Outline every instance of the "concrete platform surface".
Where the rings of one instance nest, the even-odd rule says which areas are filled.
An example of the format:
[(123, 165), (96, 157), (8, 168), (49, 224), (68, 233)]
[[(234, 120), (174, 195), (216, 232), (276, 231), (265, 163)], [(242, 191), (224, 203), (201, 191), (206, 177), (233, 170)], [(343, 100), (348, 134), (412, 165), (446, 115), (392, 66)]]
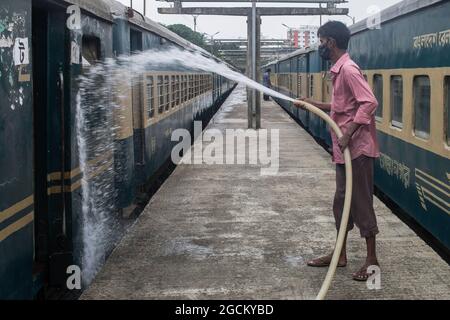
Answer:
[[(335, 230), (331, 209), (335, 186), (334, 167), (328, 154), (274, 102), (262, 102), (262, 126), (266, 129), (280, 129), (279, 173), (273, 176), (261, 176), (260, 165), (195, 165), (181, 164), (153, 197), (137, 221), (114, 251), (92, 284), (82, 295), (81, 299), (313, 299), (318, 292), (327, 270), (307, 267), (306, 260), (331, 251), (334, 244)], [(348, 244), (348, 267), (338, 269), (327, 298), (332, 299), (450, 299), (450, 266), (445, 262), (379, 200), (374, 200), (380, 231), (377, 247), (381, 266), (381, 290), (369, 290), (364, 283), (352, 281), (350, 274), (360, 268), (365, 259), (365, 244), (356, 227), (350, 234)], [(222, 131), (247, 127), (247, 112), (243, 87), (238, 87), (227, 100), (208, 127)]]

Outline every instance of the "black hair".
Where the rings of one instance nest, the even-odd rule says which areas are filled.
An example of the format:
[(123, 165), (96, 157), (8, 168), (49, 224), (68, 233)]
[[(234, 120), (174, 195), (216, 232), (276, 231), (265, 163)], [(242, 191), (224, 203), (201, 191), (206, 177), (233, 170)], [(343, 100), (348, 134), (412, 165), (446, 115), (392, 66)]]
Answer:
[(267, 72), (271, 72), (271, 68), (269, 68), (265, 71)]
[(347, 26), (343, 23), (339, 21), (329, 21), (320, 27), (318, 31), (318, 37), (325, 37), (334, 39), (338, 48), (340, 49), (347, 50), (351, 35), (350, 31)]

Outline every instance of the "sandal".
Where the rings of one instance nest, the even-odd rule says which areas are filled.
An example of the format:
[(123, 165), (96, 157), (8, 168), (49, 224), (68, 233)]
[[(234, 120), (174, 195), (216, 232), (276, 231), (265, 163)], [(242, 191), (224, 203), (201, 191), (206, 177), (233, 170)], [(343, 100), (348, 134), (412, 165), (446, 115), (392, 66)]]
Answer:
[[(308, 261), (307, 264), (308, 266), (313, 267), (327, 267), (330, 265), (331, 261), (331, 260), (330, 256), (323, 256), (325, 257), (321, 257)], [(344, 263), (339, 263), (339, 261), (337, 267), (344, 267), (348, 264), (346, 262)]]
[[(369, 273), (368, 274), (367, 269), (369, 266), (363, 266), (360, 270), (352, 274), (352, 276), (353, 280), (357, 281), (366, 282), (368, 279), (373, 273)], [(378, 264), (377, 265), (378, 267)]]

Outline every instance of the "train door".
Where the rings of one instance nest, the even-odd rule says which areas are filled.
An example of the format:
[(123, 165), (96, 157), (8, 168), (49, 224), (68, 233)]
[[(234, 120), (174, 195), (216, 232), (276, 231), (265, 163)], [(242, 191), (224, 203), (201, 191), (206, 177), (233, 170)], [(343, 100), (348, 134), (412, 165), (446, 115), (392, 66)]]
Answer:
[[(146, 119), (144, 107), (142, 102), (143, 100), (142, 92), (143, 88), (143, 75), (138, 75), (133, 79), (132, 88), (132, 99), (133, 121), (134, 134), (135, 156), (135, 165), (145, 165), (145, 133)], [(142, 32), (130, 28), (130, 54), (134, 54), (143, 50), (143, 38)]]
[(68, 160), (66, 150), (66, 126), (70, 101), (67, 78), (68, 72), (68, 61), (69, 34), (66, 28), (66, 12), (65, 8), (34, 0), (32, 8), (32, 41), (33, 63), (33, 123), (35, 226), (34, 242), (35, 248), (34, 278), (46, 280), (51, 285), (62, 285), (65, 281), (65, 270), (72, 261), (70, 235), (70, 231), (67, 227), (67, 210), (69, 201), (66, 196), (66, 179), (71, 179), (66, 170)]

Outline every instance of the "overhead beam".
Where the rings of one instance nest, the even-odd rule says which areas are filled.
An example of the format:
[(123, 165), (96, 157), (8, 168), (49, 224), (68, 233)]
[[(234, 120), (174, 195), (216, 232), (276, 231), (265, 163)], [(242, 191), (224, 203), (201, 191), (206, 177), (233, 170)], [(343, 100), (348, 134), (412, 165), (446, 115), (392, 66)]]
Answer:
[[(218, 38), (214, 38), (214, 41), (227, 42), (231, 42), (235, 41), (240, 42), (242, 41), (247, 42), (247, 39), (230, 39)], [(264, 38), (260, 40), (263, 41), (286, 41), (286, 39), (264, 39)]]
[[(289, 51), (294, 51), (299, 49), (297, 48), (286, 47), (284, 48), (265, 48), (263, 47), (262, 46), (261, 51), (266, 52), (270, 52)], [(247, 52), (247, 49), (220, 49), (217, 51), (224, 53), (243, 53)]]
[[(348, 1), (346, 0), (258, 0), (255, 2), (264, 3), (316, 3), (337, 4), (348, 3)], [(158, 0), (156, 1), (165, 2), (201, 2), (220, 3), (227, 2), (225, 3), (246, 2), (252, 2), (252, 0)]]
[[(348, 8), (298, 8), (294, 7), (290, 8), (279, 7), (275, 8), (263, 7), (257, 7), (257, 14), (260, 16), (289, 16), (291, 15), (296, 16), (319, 15), (346, 15), (350, 12)], [(216, 15), (239, 16), (248, 16), (251, 12), (251, 7), (241, 7), (237, 8), (227, 7), (191, 7), (187, 8), (158, 8), (158, 13), (163, 14), (177, 14), (200, 15)]]

